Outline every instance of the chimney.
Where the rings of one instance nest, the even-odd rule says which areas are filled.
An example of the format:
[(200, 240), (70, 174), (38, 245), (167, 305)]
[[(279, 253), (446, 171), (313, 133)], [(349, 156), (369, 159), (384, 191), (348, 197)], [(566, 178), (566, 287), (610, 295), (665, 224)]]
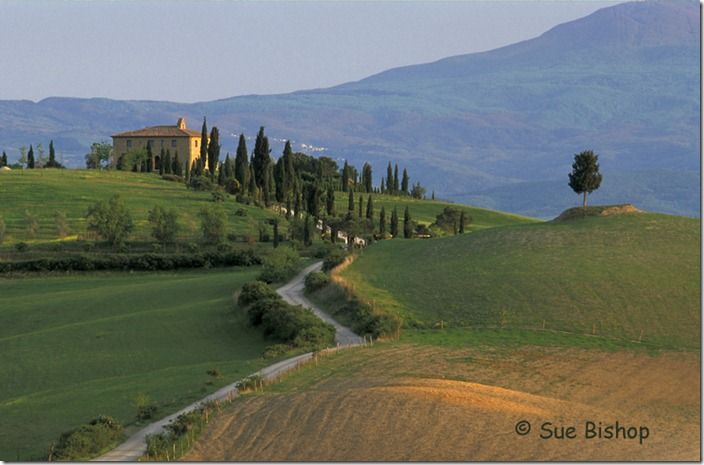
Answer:
[(181, 117), (178, 119), (177, 126), (180, 129), (186, 129), (186, 122), (184, 117)]

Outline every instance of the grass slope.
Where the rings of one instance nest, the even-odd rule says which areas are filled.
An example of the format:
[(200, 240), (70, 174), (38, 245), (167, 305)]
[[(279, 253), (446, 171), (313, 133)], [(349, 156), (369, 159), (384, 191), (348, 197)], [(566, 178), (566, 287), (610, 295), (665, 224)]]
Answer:
[[(196, 241), (200, 233), (200, 221), (197, 214), (201, 208), (212, 204), (210, 192), (196, 192), (186, 189), (183, 183), (162, 180), (158, 175), (115, 171), (77, 170), (16, 170), (0, 173), (0, 215), (4, 218), (7, 228), (6, 241), (10, 243), (19, 241), (32, 242), (32, 238), (27, 238), (24, 217), (26, 210), (37, 218), (40, 228), (35, 240), (57, 240), (54, 213), (59, 210), (66, 215), (72, 236), (85, 232), (85, 216), (89, 207), (99, 200), (106, 200), (114, 194), (120, 194), (132, 213), (136, 228), (129, 240), (151, 240), (149, 224), (147, 220), (148, 211), (157, 205), (177, 209), (182, 227), (181, 236)], [(227, 196), (224, 206), (229, 218), (229, 233), (257, 235), (259, 221), (273, 216), (273, 212), (236, 203), (232, 196)], [(246, 211), (246, 217), (235, 216), (235, 212), (240, 208)]]
[[(233, 270), (151, 274), (121, 273), (0, 280), (0, 460), (44, 458), (48, 446), (61, 432), (86, 422), (99, 414), (113, 415), (125, 424), (134, 423), (136, 412), (135, 399), (139, 393), (148, 395), (159, 407), (157, 416), (161, 417), (221, 386), (253, 372), (265, 362), (259, 357), (267, 343), (258, 332), (249, 329), (244, 318), (232, 312), (232, 293), (245, 282), (256, 278), (257, 268)], [(205, 371), (215, 368), (223, 374), (218, 380), (208, 376)]]
[[(395, 206), (398, 212), (400, 228), (402, 227), (404, 210), (407, 205), (413, 221), (428, 225), (434, 222), (445, 207), (453, 207), (462, 210), (471, 217), (471, 222), (468, 223), (467, 230), (471, 231), (493, 227), (535, 222), (539, 220), (518, 215), (481, 208), (447, 202), (438, 200), (422, 200), (414, 199), (408, 196), (396, 196), (384, 194), (371, 194), (374, 211), (374, 219), (376, 227), (378, 228), (379, 215), (382, 205), (385, 209), (387, 223), (390, 219), (392, 210)], [(345, 192), (335, 192), (335, 207), (338, 214), (342, 213), (347, 211), (349, 194)], [(355, 217), (358, 213), (360, 195), (363, 199), (363, 215), (366, 215), (366, 208), (368, 200), (370, 194), (362, 193), (354, 193), (355, 207)]]
[(375, 304), (386, 307), (423, 326), (436, 326), (441, 320), (450, 325), (501, 326), (523, 328), (541, 328), (544, 320), (546, 328), (634, 339), (642, 337), (644, 341), (667, 347), (699, 347), (700, 317), (699, 308), (700, 296), (699, 229), (697, 220), (656, 214), (639, 213), (498, 228), (429, 241), (394, 240), (381, 242), (366, 250), (342, 275), (355, 286), (356, 292)]

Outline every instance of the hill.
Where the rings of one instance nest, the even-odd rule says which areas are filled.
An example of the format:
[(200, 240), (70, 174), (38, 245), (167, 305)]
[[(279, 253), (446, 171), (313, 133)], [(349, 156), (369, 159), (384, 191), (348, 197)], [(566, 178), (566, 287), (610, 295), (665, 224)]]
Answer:
[(564, 221), (502, 227), (428, 241), (392, 240), (374, 244), (341, 274), (364, 299), (401, 315), (410, 327), (460, 326), (548, 329), (645, 341), (659, 346), (698, 348), (700, 329), (700, 296), (699, 229), (697, 220), (649, 213), (634, 213), (625, 215), (595, 216)]
[[(557, 26), (539, 37), (492, 51), (447, 58), (436, 62), (390, 70), (360, 81), (329, 88), (266, 96), (245, 96), (192, 104), (168, 102), (51, 98), (38, 102), (0, 101), (0, 145), (14, 158), (20, 145), (53, 139), (59, 150), (75, 167), (93, 141), (107, 138), (114, 132), (174, 121), (181, 115), (197, 122), (206, 114), (209, 122), (220, 127), (225, 151), (235, 152), (235, 133), (253, 134), (263, 124), (273, 138), (296, 140), (296, 150), (303, 144), (326, 148), (329, 156), (345, 158), (358, 165), (369, 160), (379, 174), (390, 158), (421, 174), (417, 179), (442, 197), (477, 202), (483, 207), (507, 209), (525, 215), (554, 216), (569, 205), (553, 199), (571, 197), (565, 181), (573, 154), (590, 147), (600, 154), (605, 179), (618, 176), (627, 183), (606, 183), (600, 193), (610, 203), (634, 202), (646, 210), (699, 216), (698, 182), (699, 162), (699, 10), (697, 2), (652, 2), (625, 3), (597, 11), (590, 16)], [(551, 182), (559, 195), (533, 191), (530, 204), (523, 202), (526, 183)], [(535, 205), (547, 205), (546, 211), (537, 213)], [(673, 176), (663, 176), (663, 170), (675, 171)]]
[[(304, 367), (262, 393), (241, 398), (214, 420), (184, 459), (191, 461), (450, 461), (699, 460), (699, 357), (692, 353), (668, 353), (654, 356), (640, 352), (609, 352), (523, 346), (519, 348), (483, 347), (468, 340), (455, 347), (420, 346), (403, 341), (341, 352)], [(650, 436), (641, 444), (636, 440), (588, 440), (584, 438), (585, 418), (607, 424), (648, 425)], [(573, 440), (539, 440), (540, 424), (550, 420), (556, 425), (576, 425), (578, 436)], [(520, 419), (532, 422), (532, 431), (525, 438), (515, 434), (515, 425)]]
[[(245, 282), (255, 279), (259, 268), (173, 273), (99, 273), (57, 277), (38, 277), (0, 280), (2, 290), (0, 310), (0, 415), (0, 460), (45, 460), (49, 445), (63, 432), (85, 423), (101, 414), (113, 416), (130, 430), (136, 429), (137, 397), (144, 394), (157, 409), (156, 417), (161, 418), (225, 385), (250, 374), (266, 364), (260, 355), (271, 342), (250, 328), (244, 315), (232, 313), (232, 293)], [(207, 371), (216, 369), (220, 377), (208, 376)]]
[[(54, 217), (57, 211), (66, 214), (70, 239), (86, 233), (86, 213), (89, 207), (101, 200), (106, 200), (116, 194), (120, 195), (133, 216), (135, 228), (130, 240), (151, 240), (150, 233), (151, 229), (147, 220), (149, 210), (158, 205), (167, 208), (175, 208), (180, 216), (182, 230), (179, 239), (198, 242), (200, 233), (200, 221), (198, 215), (200, 208), (213, 205), (211, 193), (188, 190), (182, 182), (165, 181), (155, 174), (114, 171), (80, 170), (16, 170), (0, 173), (0, 197), (4, 205), (0, 213), (6, 224), (6, 242), (44, 242), (58, 239)], [(257, 238), (259, 223), (274, 216), (273, 212), (235, 202), (233, 197), (228, 195), (223, 205), (228, 217), (228, 232)], [(34, 238), (26, 234), (25, 212), (36, 218), (39, 228)], [(237, 216), (236, 211), (241, 209), (245, 216)]]

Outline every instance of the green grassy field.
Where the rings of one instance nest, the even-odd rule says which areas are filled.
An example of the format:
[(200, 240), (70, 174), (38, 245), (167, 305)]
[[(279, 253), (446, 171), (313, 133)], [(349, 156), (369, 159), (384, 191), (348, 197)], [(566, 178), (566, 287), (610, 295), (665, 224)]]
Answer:
[[(139, 394), (147, 394), (158, 407), (157, 417), (162, 417), (222, 386), (248, 375), (269, 362), (260, 358), (264, 347), (272, 343), (248, 327), (244, 317), (233, 312), (232, 295), (243, 283), (256, 277), (259, 268), (175, 273), (117, 273), (12, 279), (0, 279), (0, 460), (43, 458), (50, 441), (57, 439), (61, 432), (86, 422), (100, 414), (112, 415), (128, 426), (135, 423), (136, 407), (134, 403)], [(215, 368), (223, 375), (216, 380), (205, 372)]]
[(418, 323), (422, 326), (480, 326), (548, 329), (631, 339), (638, 339), (664, 347), (698, 348), (700, 328), (700, 233), (697, 219), (640, 213), (505, 227), (427, 241), (394, 240), (381, 242), (367, 249), (342, 275), (366, 300), (402, 315), (408, 324)]
[[(539, 220), (509, 213), (434, 200), (422, 200), (414, 199), (408, 196), (395, 196), (383, 194), (371, 194), (374, 208), (374, 219), (377, 223), (382, 205), (385, 209), (387, 221), (389, 221), (393, 207), (397, 208), (400, 222), (403, 222), (404, 207), (408, 206), (412, 220), (428, 225), (434, 222), (437, 215), (441, 213), (445, 207), (451, 206), (462, 210), (471, 217), (471, 222), (468, 223), (467, 230), (471, 231), (493, 227), (536, 222)], [(339, 214), (347, 211), (349, 194), (344, 192), (335, 192), (335, 211)], [(363, 216), (366, 212), (366, 205), (370, 194), (355, 193), (355, 215), (358, 215), (358, 205), (360, 194), (364, 200)]]
[[(55, 211), (63, 212), (67, 218), (71, 237), (85, 233), (85, 216), (89, 207), (98, 201), (105, 200), (119, 193), (132, 213), (136, 228), (129, 240), (150, 240), (150, 228), (147, 219), (148, 211), (157, 205), (177, 209), (182, 227), (181, 239), (197, 241), (200, 232), (199, 209), (213, 204), (211, 194), (207, 192), (197, 192), (186, 189), (183, 183), (162, 180), (157, 174), (151, 174), (114, 171), (80, 170), (18, 170), (0, 173), (0, 213), (6, 224), (7, 230), (5, 242), (9, 244), (20, 241), (28, 243), (58, 239), (54, 218)], [(257, 235), (259, 221), (275, 216), (273, 212), (235, 202), (233, 196), (227, 196), (224, 206), (229, 218), (229, 233)], [(25, 210), (35, 217), (39, 224), (39, 230), (34, 239), (26, 235)], [(239, 208), (247, 212), (245, 217), (234, 215)]]

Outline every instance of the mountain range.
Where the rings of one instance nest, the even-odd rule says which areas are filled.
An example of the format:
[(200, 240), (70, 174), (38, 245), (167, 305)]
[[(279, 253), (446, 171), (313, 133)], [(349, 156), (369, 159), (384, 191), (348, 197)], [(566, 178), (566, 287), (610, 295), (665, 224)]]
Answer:
[(632, 202), (641, 209), (693, 216), (699, 216), (700, 148), (700, 11), (696, 1), (623, 3), (555, 27), (536, 38), (486, 52), (455, 56), (430, 63), (392, 69), (361, 80), (332, 87), (275, 95), (251, 95), (190, 104), (153, 101), (122, 101), (106, 99), (48, 98), (39, 102), (0, 100), (0, 145), (15, 159), (19, 146), (52, 139), (68, 165), (79, 166), (91, 143), (121, 131), (159, 124), (174, 124), (181, 115), (197, 130), (204, 116), (224, 134), (223, 151), (234, 153), (237, 133), (253, 136), (262, 124), (271, 137), (326, 149), (319, 153), (359, 165), (368, 160), (380, 176), (389, 161), (408, 168), (412, 178), (443, 198), (545, 218), (556, 216), (562, 209), (579, 204), (579, 198), (566, 184), (574, 154), (590, 148), (599, 154), (604, 180), (602, 188), (591, 196), (595, 203)]

